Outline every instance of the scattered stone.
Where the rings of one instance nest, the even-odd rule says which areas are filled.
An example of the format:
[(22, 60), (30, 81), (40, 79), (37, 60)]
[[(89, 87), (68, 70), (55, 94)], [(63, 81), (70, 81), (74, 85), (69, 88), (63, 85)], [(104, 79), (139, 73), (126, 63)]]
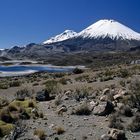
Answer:
[(126, 94), (127, 96), (127, 91), (125, 90), (119, 90), (117, 94), (113, 96), (114, 100), (117, 100), (122, 99)]
[(65, 95), (68, 95), (66, 96), (71, 95), (72, 92), (69, 90), (65, 92)]
[(110, 92), (110, 89), (109, 88), (105, 88), (102, 93), (104, 94), (102, 95), (108, 95), (106, 94)]
[(111, 138), (108, 134), (104, 134), (102, 135), (100, 140), (111, 140)]
[(108, 98), (107, 95), (104, 95), (100, 97), (100, 101), (107, 101)]
[(57, 110), (58, 115), (63, 115), (64, 112), (67, 112), (67, 107), (64, 105), (62, 105), (58, 110), (58, 112)]
[(112, 129), (107, 133), (109, 134), (106, 134), (102, 135), (100, 140), (127, 140), (127, 139), (123, 130), (113, 129)]
[(113, 129), (112, 129), (107, 133), (113, 138), (111, 139), (118, 140), (126, 140), (126, 138), (125, 134), (123, 130)]

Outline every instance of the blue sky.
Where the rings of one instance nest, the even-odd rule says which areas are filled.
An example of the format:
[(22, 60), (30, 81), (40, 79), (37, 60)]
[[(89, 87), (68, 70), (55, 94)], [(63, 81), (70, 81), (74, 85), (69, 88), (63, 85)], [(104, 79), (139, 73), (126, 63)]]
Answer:
[(78, 32), (100, 19), (114, 19), (130, 27), (136, 31), (140, 33), (140, 0), (0, 0), (0, 48), (6, 48), (11, 47), (17, 45), (21, 46), (32, 42), (39, 43), (45, 40), (50, 37), (62, 32), (67, 29), (71, 29)]

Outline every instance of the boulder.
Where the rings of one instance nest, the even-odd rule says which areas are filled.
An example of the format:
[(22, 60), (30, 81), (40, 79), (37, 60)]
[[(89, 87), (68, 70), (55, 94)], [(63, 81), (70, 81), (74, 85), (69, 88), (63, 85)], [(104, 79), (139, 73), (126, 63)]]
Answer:
[(90, 104), (90, 109), (93, 110), (95, 106), (99, 105), (98, 104), (98, 102), (92, 101), (88, 104)]
[(42, 91), (37, 92), (36, 96), (36, 100), (39, 101), (49, 101), (53, 99), (55, 99), (55, 97), (54, 96), (50, 96), (50, 95), (46, 90), (42, 90)]
[(114, 111), (114, 104), (113, 106), (112, 102), (108, 101), (106, 102), (102, 102), (97, 106), (94, 108), (93, 113), (96, 115), (103, 116), (108, 115)]
[(118, 100), (123, 98), (124, 96), (128, 94), (126, 90), (124, 90), (120, 89), (117, 94), (113, 96), (114, 100)]

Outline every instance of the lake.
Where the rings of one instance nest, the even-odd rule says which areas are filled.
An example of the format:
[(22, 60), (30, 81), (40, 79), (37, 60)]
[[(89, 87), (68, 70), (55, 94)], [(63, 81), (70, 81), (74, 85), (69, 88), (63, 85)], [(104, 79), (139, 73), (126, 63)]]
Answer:
[(73, 70), (75, 68), (73, 67), (60, 67), (48, 65), (13, 65), (11, 66), (0, 66), (0, 75), (1, 77), (10, 76), (15, 76), (29, 74), (37, 72), (48, 72), (52, 73), (57, 72), (69, 72)]

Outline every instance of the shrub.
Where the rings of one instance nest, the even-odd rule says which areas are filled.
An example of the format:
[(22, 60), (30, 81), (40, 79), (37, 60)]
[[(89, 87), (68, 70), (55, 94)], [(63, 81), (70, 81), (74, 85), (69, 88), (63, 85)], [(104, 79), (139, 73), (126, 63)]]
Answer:
[(13, 119), (11, 116), (10, 112), (9, 112), (8, 108), (3, 108), (0, 113), (0, 120), (1, 120), (7, 123), (13, 123), (14, 120)]
[(120, 130), (124, 129), (124, 128), (121, 122), (122, 122), (121, 119), (117, 113), (113, 114), (109, 117), (109, 127), (111, 128), (120, 129)]
[(131, 95), (130, 99), (128, 99), (132, 101), (130, 102), (132, 102), (134, 107), (140, 108), (140, 80), (139, 79), (135, 79), (131, 81), (129, 89), (130, 89), (131, 93), (130, 95)]
[(26, 108), (30, 107), (35, 108), (36, 106), (36, 102), (32, 100), (28, 100), (20, 101), (16, 100), (12, 102), (11, 101), (10, 105), (14, 105), (18, 107)]
[(55, 106), (57, 106), (61, 104), (62, 102), (61, 96), (57, 96), (54, 101)]
[(129, 76), (130, 76), (130, 74), (128, 70), (126, 69), (120, 69), (119, 74), (119, 75), (121, 78), (125, 78)]
[(45, 83), (46, 87), (45, 90), (50, 94), (57, 94), (59, 91), (58, 82), (54, 80), (49, 80)]
[(104, 75), (108, 77), (108, 76), (111, 77), (115, 75), (115, 71), (109, 69), (105, 69), (107, 70), (104, 72)]
[(128, 117), (132, 117), (133, 115), (133, 113), (131, 109), (127, 104), (126, 106), (124, 106), (120, 109), (120, 113), (123, 115), (127, 116)]
[(66, 85), (68, 80), (69, 79), (62, 78), (58, 81), (63, 85)]
[(21, 101), (25, 100), (26, 97), (31, 97), (29, 90), (25, 89), (22, 89), (17, 91), (15, 97), (16, 95), (16, 99)]
[(46, 139), (46, 135), (44, 130), (40, 129), (36, 129), (34, 132), (35, 137), (36, 136), (41, 140), (45, 140)]
[(74, 97), (76, 101), (80, 101), (81, 99), (88, 98), (89, 94), (88, 89), (87, 88), (84, 88), (80, 89), (76, 89)]
[(18, 87), (22, 84), (21, 83), (20, 81), (13, 81), (9, 83), (9, 86), (12, 87)]
[(63, 127), (56, 127), (55, 129), (57, 134), (60, 135), (64, 133), (65, 131)]
[(121, 86), (124, 87), (126, 86), (126, 84), (124, 80), (121, 80), (120, 83)]
[(81, 81), (79, 82), (83, 81), (81, 82), (85, 81), (89, 81), (89, 75), (83, 75), (75, 78), (76, 81)]
[(140, 131), (140, 114), (136, 114), (132, 120), (132, 122), (128, 125), (128, 129), (132, 131), (132, 132), (136, 132)]
[(90, 115), (91, 113), (92, 112), (87, 103), (84, 103), (82, 104), (78, 107), (76, 108), (74, 114), (79, 115)]
[(76, 68), (73, 70), (74, 75), (75, 74), (80, 74), (84, 72), (82, 69)]
[(10, 134), (10, 132), (14, 129), (14, 125), (12, 124), (6, 123), (0, 120), (0, 137), (4, 137), (6, 135)]
[(8, 89), (9, 87), (7, 83), (0, 83), (0, 89)]
[(34, 85), (32, 86), (38, 86), (40, 84), (36, 82), (32, 84)]

